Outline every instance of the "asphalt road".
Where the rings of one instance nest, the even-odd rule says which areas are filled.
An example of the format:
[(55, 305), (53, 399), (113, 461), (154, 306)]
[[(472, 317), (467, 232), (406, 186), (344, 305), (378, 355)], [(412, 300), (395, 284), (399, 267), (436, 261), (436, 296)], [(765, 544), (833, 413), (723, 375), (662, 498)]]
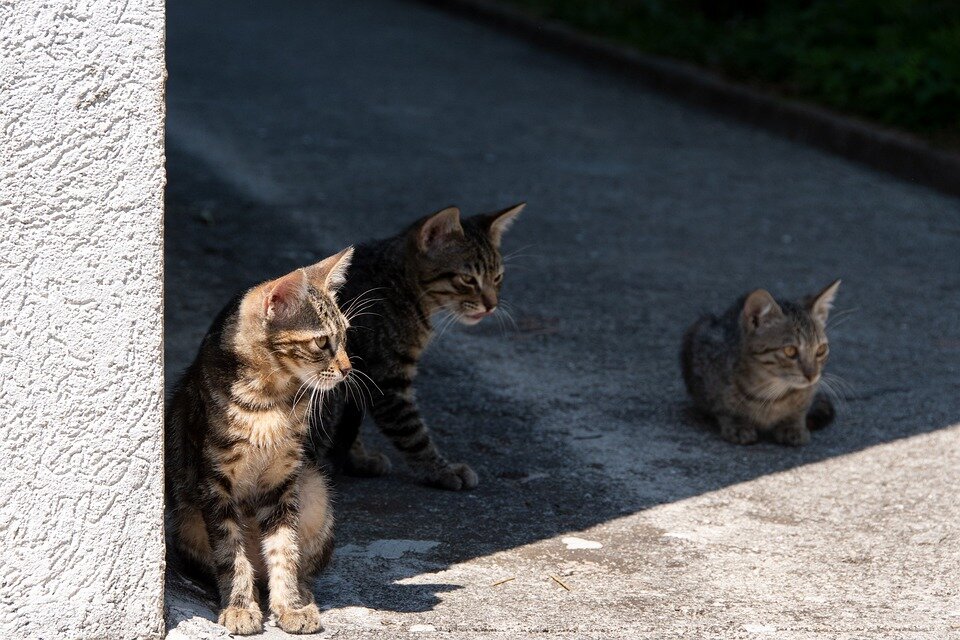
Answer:
[[(527, 208), (504, 242), (510, 261), (503, 295), (513, 306), (517, 328), (487, 323), (448, 331), (429, 349), (418, 384), (422, 408), (444, 452), (475, 467), (481, 485), (470, 493), (448, 493), (416, 485), (400, 464), (389, 479), (337, 481), (338, 550), (335, 562), (316, 584), (330, 638), (393, 638), (432, 632), (458, 638), (709, 638), (960, 638), (960, 500), (960, 202), (652, 94), (617, 76), (406, 0), (233, 2), (171, 0), (168, 4), (168, 193), (166, 231), (167, 382), (188, 363), (213, 315), (233, 292), (365, 238), (390, 234), (413, 218), (454, 202), (472, 213), (527, 199)], [(780, 295), (801, 295), (839, 278), (843, 278), (831, 339), (830, 371), (846, 380), (846, 397), (836, 423), (803, 448), (729, 445), (688, 412), (676, 358), (682, 330), (704, 309), (720, 309), (745, 290), (762, 286)], [(173, 575), (167, 597), (171, 637), (216, 638), (221, 633), (205, 598)]]

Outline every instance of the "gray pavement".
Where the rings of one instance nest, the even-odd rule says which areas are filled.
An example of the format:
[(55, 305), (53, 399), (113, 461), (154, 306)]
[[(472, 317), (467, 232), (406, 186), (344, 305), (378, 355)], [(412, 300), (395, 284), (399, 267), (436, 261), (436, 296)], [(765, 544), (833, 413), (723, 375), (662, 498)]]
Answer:
[[(511, 258), (504, 295), (513, 306), (518, 329), (496, 323), (448, 330), (428, 351), (419, 386), (420, 402), (440, 444), (452, 459), (470, 461), (482, 479), (477, 491), (456, 494), (420, 487), (403, 468), (381, 480), (337, 479), (338, 549), (335, 562), (316, 584), (329, 638), (391, 638), (434, 634), (454, 638), (931, 638), (960, 637), (960, 500), (960, 202), (649, 93), (620, 77), (404, 0), (240, 2), (170, 0), (168, 34), (167, 380), (187, 364), (215, 311), (238, 289), (368, 237), (389, 234), (413, 218), (453, 202), (472, 213), (527, 199), (529, 206), (504, 243)], [(802, 449), (730, 446), (688, 412), (676, 361), (680, 334), (702, 309), (720, 309), (742, 291), (762, 285), (783, 296), (810, 292), (842, 276), (829, 369), (847, 382), (838, 422)], [(167, 596), (170, 638), (225, 637), (205, 596), (172, 575)]]

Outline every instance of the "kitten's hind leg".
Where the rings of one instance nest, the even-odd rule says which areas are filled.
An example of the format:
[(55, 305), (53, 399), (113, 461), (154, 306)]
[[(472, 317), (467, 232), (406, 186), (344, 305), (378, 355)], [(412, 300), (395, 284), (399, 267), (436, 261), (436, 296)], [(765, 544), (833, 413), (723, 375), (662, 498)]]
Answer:
[(827, 395), (822, 392), (818, 392), (815, 396), (806, 416), (806, 425), (809, 430), (818, 430), (826, 427), (833, 422), (836, 414), (835, 408)]
[(730, 416), (722, 415), (717, 417), (720, 427), (720, 432), (722, 437), (729, 442), (736, 444), (747, 445), (756, 443), (758, 440), (758, 433), (755, 426), (737, 418)]
[(332, 555), (334, 544), (333, 526), (334, 520), (330, 504), (329, 491), (325, 477), (315, 468), (306, 468), (301, 476), (299, 497), (301, 504), (299, 528), (299, 535), (301, 550), (301, 558), (299, 578), (299, 587), (301, 602), (304, 606), (314, 604), (313, 585), (316, 574), (328, 564)]

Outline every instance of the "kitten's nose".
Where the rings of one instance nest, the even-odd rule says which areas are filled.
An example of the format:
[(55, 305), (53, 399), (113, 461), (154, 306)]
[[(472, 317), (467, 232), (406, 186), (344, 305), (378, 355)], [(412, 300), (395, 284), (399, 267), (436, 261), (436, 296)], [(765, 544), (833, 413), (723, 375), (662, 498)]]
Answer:
[(345, 377), (351, 372), (352, 368), (349, 357), (343, 346), (336, 352), (335, 361), (337, 366), (343, 377)]
[(497, 308), (497, 297), (494, 291), (485, 291), (481, 293), (481, 301), (486, 313), (491, 313)]

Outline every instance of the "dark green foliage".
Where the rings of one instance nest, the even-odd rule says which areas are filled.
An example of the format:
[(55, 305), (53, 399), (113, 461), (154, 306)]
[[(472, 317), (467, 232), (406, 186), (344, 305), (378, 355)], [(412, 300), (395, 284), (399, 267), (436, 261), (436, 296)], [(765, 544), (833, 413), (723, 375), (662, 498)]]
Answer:
[(914, 131), (935, 138), (955, 138), (960, 131), (960, 1), (931, 0), (509, 0), (514, 4), (592, 33), (630, 44), (641, 50), (691, 61), (711, 68), (737, 80), (760, 84), (792, 97), (809, 100), (886, 124)]

